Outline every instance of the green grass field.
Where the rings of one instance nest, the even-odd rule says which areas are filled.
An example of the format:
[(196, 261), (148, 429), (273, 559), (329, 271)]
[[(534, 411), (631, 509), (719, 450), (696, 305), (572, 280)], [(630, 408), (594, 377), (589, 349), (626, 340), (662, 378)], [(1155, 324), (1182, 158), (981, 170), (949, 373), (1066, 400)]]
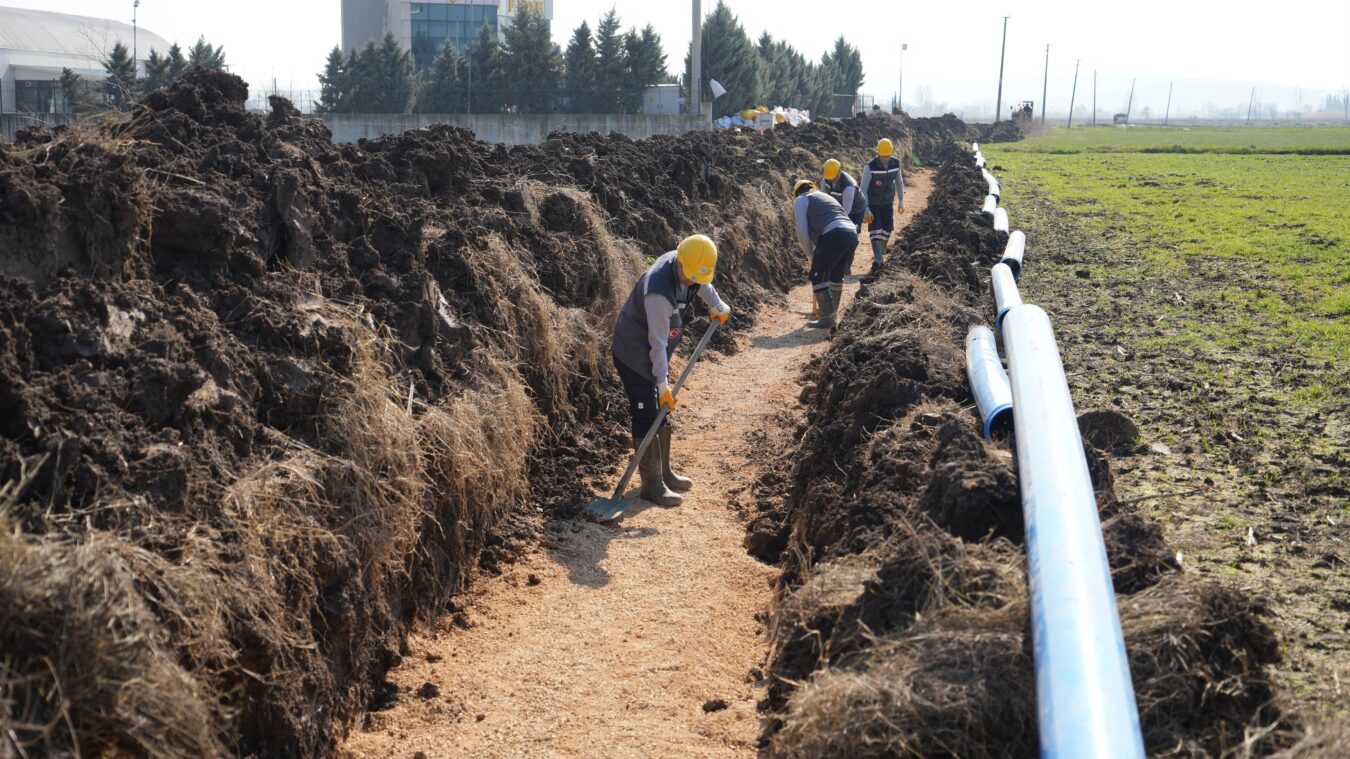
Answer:
[(1284, 659), (1278, 677), (1282, 702), (1305, 714), (1345, 715), (1343, 638), (1350, 625), (1350, 592), (1346, 592), (1344, 526), (1350, 514), (1350, 272), (1350, 129), (1131, 129), (1058, 130), (1020, 142), (980, 146), (1001, 183), (1012, 227), (1027, 231), (1026, 269), (1019, 283), (1024, 298), (1043, 305), (1052, 319), (1078, 408), (1117, 410), (1138, 424), (1143, 440), (1166, 448), (1114, 460), (1116, 492), (1164, 525), (1167, 538), (1189, 570), (1271, 594)]
[(990, 150), (1039, 153), (1224, 153), (1249, 154), (1350, 154), (1350, 128), (1300, 127), (1272, 128), (1216, 127), (1192, 128), (1183, 127), (1158, 127), (1074, 129), (1055, 128), (1050, 135), (1037, 137), (1021, 142), (982, 146), (987, 155)]
[[(1239, 343), (1251, 339), (1254, 326), (1271, 327), (1309, 356), (1339, 362), (1343, 392), (1344, 364), (1350, 361), (1350, 212), (1350, 128), (1191, 130), (1055, 129), (1051, 134), (1016, 143), (982, 146), (995, 173), (1005, 178), (1006, 201), (1015, 220), (1018, 185), (1027, 181), (1049, 194), (1062, 207), (1105, 233), (1126, 233), (1142, 245), (1147, 265), (1163, 273), (1181, 266), (1184, 256), (1200, 254), (1231, 260), (1234, 267), (1252, 267), (1268, 275), (1257, 289), (1238, 279), (1213, 293), (1232, 314), (1223, 327), (1198, 330), (1181, 338)], [(1295, 149), (1345, 150), (1348, 154), (1302, 155), (1283, 152)], [(1151, 152), (1176, 144), (1187, 152)], [(1241, 154), (1214, 152), (1238, 148), (1251, 151)]]

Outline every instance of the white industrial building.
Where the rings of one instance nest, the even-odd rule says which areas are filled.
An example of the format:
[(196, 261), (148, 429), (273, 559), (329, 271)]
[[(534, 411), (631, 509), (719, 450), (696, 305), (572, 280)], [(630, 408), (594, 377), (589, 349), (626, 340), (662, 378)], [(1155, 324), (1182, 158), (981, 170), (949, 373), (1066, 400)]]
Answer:
[(56, 113), (65, 109), (58, 82), (64, 67), (84, 77), (101, 79), (107, 75), (103, 63), (118, 42), (135, 51), (139, 70), (153, 48), (163, 54), (171, 46), (165, 39), (143, 28), (133, 30), (133, 25), (112, 20), (36, 10), (0, 7), (0, 112)]
[(342, 48), (345, 53), (363, 47), (370, 42), (379, 43), (387, 33), (392, 33), (404, 50), (410, 51), (417, 66), (424, 69), (449, 41), (460, 54), (475, 39), (481, 26), (486, 25), (500, 36), (519, 13), (536, 12), (551, 20), (553, 16), (553, 0), (427, 0), (420, 2), (405, 0), (341, 0)]

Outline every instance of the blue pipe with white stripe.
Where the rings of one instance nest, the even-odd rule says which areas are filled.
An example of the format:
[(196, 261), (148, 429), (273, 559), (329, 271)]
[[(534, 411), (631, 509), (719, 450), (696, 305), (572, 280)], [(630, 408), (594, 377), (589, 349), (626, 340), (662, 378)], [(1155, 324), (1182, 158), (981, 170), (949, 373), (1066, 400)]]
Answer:
[(995, 431), (1002, 433), (1011, 430), (1013, 423), (1011, 390), (1008, 378), (998, 354), (996, 342), (993, 332), (982, 324), (970, 327), (966, 341), (967, 372), (973, 394), (982, 419), (984, 437), (989, 440)]
[(1017, 458), (1023, 504), (1031, 598), (1031, 612), (1041, 756), (1045, 759), (1142, 759), (1144, 752), (1138, 715), (1095, 498), (1075, 414), (1050, 321), (1043, 310), (1033, 305), (1020, 305), (1009, 311), (1003, 322), (1003, 334), (1011, 378)]

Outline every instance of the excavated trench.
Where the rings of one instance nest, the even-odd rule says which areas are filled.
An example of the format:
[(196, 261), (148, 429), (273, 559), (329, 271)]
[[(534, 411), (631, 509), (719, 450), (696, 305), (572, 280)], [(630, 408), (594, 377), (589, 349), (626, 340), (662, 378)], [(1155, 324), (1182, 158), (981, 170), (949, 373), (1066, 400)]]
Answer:
[(827, 153), (856, 163), (881, 135), (934, 161), (967, 136), (960, 121), (865, 118), (755, 134), (693, 134), (636, 141), (619, 136), (556, 134), (538, 147), (487, 146), (464, 131), (441, 126), (342, 147), (280, 97), (266, 118), (244, 111), (247, 87), (233, 75), (197, 70), (144, 99), (126, 122), (79, 130), (30, 130), (0, 148), (0, 603), (0, 727), (8, 752), (327, 756), (358, 715), (387, 698), (383, 674), (401, 659), (411, 624), (440, 615), (476, 567), (492, 572), (535, 538), (542, 515), (571, 516), (622, 455), (621, 397), (605, 354), (611, 318), (644, 261), (693, 231), (713, 233), (722, 251), (718, 287), (736, 307), (732, 327), (751, 325), (758, 305), (800, 277), (786, 202), (791, 177), (814, 174)]

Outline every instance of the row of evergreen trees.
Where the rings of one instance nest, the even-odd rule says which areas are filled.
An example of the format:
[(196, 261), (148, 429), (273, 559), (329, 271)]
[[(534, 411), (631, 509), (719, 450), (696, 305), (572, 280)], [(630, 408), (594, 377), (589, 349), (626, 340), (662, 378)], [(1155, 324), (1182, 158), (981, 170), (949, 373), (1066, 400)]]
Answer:
[[(819, 63), (812, 62), (784, 41), (774, 40), (766, 30), (755, 44), (725, 2), (720, 1), (702, 24), (701, 45), (703, 100), (711, 97), (707, 82), (716, 79), (728, 92), (716, 101), (716, 113), (727, 114), (758, 105), (789, 106), (829, 115), (834, 94), (855, 96), (865, 81), (860, 52), (840, 36)], [(690, 57), (685, 57), (685, 93), (690, 76)]]
[(152, 48), (146, 60), (143, 77), (138, 71), (131, 51), (121, 42), (115, 43), (107, 58), (102, 63), (108, 77), (95, 85), (66, 67), (62, 72), (60, 85), (68, 112), (81, 113), (104, 109), (127, 109), (138, 98), (148, 92), (168, 84), (185, 71), (194, 67), (222, 69), (226, 66), (223, 46), (213, 46), (201, 36), (186, 54), (175, 42), (163, 56)]
[(330, 52), (322, 73), (319, 111), (341, 113), (428, 113), (573, 112), (635, 113), (640, 109), (642, 92), (648, 85), (667, 80), (666, 61), (659, 36), (651, 26), (622, 32), (618, 15), (612, 10), (602, 18), (594, 36), (584, 21), (575, 32), (565, 54), (552, 40), (551, 22), (536, 13), (522, 13), (504, 31), (501, 41), (488, 25), (482, 26), (461, 57), (449, 41), (426, 69), (418, 74), (410, 56), (389, 33), (378, 46), (374, 41), (344, 57), (337, 47)]
[[(426, 69), (418, 74), (411, 57), (391, 34), (345, 56), (334, 47), (319, 78), (322, 87), (317, 111), (337, 113), (497, 113), (504, 112), (637, 113), (641, 108), (643, 91), (653, 83), (672, 82), (659, 35), (651, 26), (624, 32), (614, 10), (604, 15), (593, 33), (585, 21), (575, 29), (564, 52), (552, 41), (551, 22), (536, 13), (522, 13), (504, 30), (502, 40), (485, 24), (460, 56), (449, 42)], [(729, 91), (714, 108), (720, 115), (760, 104), (793, 106), (828, 114), (833, 94), (856, 95), (864, 80), (860, 53), (841, 36), (818, 63), (808, 59), (785, 42), (774, 40), (766, 31), (755, 45), (724, 1), (706, 17), (702, 30), (704, 101), (712, 97), (706, 83), (714, 78)], [(684, 83), (688, 94), (689, 57), (686, 53)]]

